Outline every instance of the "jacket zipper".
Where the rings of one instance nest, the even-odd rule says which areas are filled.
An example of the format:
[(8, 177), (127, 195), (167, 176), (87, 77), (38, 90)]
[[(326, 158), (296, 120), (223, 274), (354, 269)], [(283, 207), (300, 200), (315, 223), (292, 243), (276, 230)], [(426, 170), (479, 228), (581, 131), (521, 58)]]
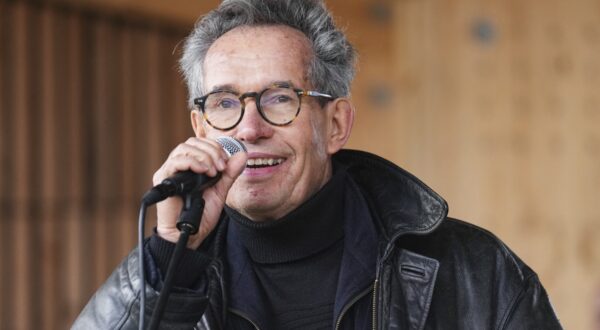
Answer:
[(260, 329), (256, 323), (252, 321), (249, 317), (240, 311), (233, 309), (230, 308), (229, 311), (234, 314), (235, 314), (249, 322), (256, 330), (260, 330)]
[[(373, 329), (375, 330), (376, 307), (375, 306), (376, 299), (375, 299), (378, 281), (375, 280), (374, 284), (360, 293), (354, 298), (345, 306), (337, 319), (335, 329), (338, 330), (342, 320), (346, 313), (356, 302), (362, 298), (367, 294), (372, 291), (373, 293), (373, 303), (372, 307), (373, 323)], [(240, 311), (230, 308), (229, 311), (234, 314), (235, 314), (249, 322), (256, 330), (261, 330), (256, 323), (252, 321), (249, 317)]]
[(373, 286), (372, 305), (372, 318), (373, 316), (372, 323), (372, 329), (375, 330), (376, 330), (377, 324), (376, 300), (376, 298), (378, 283), (378, 278), (376, 278), (376, 279)]
[[(370, 286), (366, 289), (353, 298), (349, 303), (345, 305), (336, 322), (335, 329), (336, 330), (338, 330), (340, 326), (341, 322), (341, 321), (346, 313), (356, 302), (362, 298), (372, 290), (374, 290), (375, 285), (376, 281), (372, 286)], [(375, 314), (375, 310), (373, 310), (373, 314)]]

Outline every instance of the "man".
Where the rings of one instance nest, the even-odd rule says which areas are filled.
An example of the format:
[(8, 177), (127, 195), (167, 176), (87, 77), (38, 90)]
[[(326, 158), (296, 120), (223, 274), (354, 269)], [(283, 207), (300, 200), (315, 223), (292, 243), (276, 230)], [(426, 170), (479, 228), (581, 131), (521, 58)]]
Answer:
[[(228, 0), (199, 21), (186, 43), (181, 63), (189, 87), (192, 125), (196, 136), (175, 148), (153, 178), (155, 184), (180, 171), (190, 170), (211, 176), (221, 172), (223, 177), (203, 194), (206, 203), (199, 233), (191, 238), (175, 279), (175, 289), (160, 325), (167, 328), (287, 329), (556, 329), (561, 328), (537, 276), (491, 233), (448, 217), (445, 201), (414, 177), (382, 158), (363, 152), (341, 150), (348, 139), (354, 119), (354, 109), (348, 97), (355, 58), (355, 52), (320, 1), (276, 0)], [(75, 329), (130, 329), (137, 328), (140, 284), (136, 254), (132, 253), (93, 297), (74, 324)], [(148, 286), (160, 290), (170, 255), (179, 233), (175, 226), (182, 203), (179, 198), (171, 198), (157, 205), (158, 221), (156, 232), (146, 244)], [(249, 151), (227, 158), (215, 138), (226, 134), (243, 142)], [(148, 288), (149, 302), (155, 301), (157, 292)]]

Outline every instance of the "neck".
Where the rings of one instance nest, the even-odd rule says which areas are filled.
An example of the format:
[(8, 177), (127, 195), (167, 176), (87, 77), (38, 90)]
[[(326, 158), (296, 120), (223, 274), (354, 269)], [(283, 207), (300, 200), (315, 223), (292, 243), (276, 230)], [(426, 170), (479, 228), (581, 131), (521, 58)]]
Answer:
[(255, 222), (227, 206), (226, 211), (239, 231), (242, 242), (255, 262), (264, 263), (276, 263), (297, 260), (310, 256), (331, 246), (343, 236), (343, 216), (340, 212), (343, 208), (343, 194), (345, 178), (345, 171), (338, 171), (322, 188), (304, 203), (291, 212), (280, 219), (261, 222)]

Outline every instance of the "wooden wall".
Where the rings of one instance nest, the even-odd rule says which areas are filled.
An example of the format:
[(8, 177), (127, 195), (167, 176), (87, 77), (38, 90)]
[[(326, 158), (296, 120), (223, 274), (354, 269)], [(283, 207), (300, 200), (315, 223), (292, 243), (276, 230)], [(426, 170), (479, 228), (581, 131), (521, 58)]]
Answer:
[[(349, 147), (375, 152), (414, 172), (449, 201), (451, 214), (492, 230), (538, 272), (566, 329), (593, 329), (594, 302), (600, 291), (600, 212), (596, 206), (600, 188), (600, 3), (596, 0), (381, 0), (332, 0), (328, 3), (360, 52), (360, 67), (352, 95), (357, 106), (357, 121)], [(135, 244), (138, 201), (143, 191), (149, 187), (152, 174), (175, 144), (192, 134), (186, 109), (184, 88), (176, 70), (174, 49), (193, 22), (182, 21), (183, 28), (153, 20), (130, 19), (131, 13), (107, 14), (111, 10), (70, 9), (54, 0), (45, 5), (0, 0), (0, 233), (0, 329), (66, 329), (94, 291)]]
[(361, 50), (361, 65), (354, 91), (354, 98), (357, 104), (357, 120), (350, 146), (382, 154), (420, 177), (448, 200), (451, 216), (462, 218), (491, 230), (503, 240), (539, 274), (566, 329), (600, 329), (600, 210), (597, 206), (600, 195), (600, 35), (600, 2), (593, 0), (413, 0), (393, 1), (389, 0), (351, 9), (342, 5), (335, 7)]
[(184, 89), (175, 66), (177, 55), (171, 53), (183, 36), (183, 32), (160, 26), (135, 24), (87, 12), (19, 3), (0, 3), (0, 171), (1, 175), (0, 190), (0, 329), (66, 329), (91, 295), (117, 264), (135, 244), (139, 201), (144, 190), (150, 187), (152, 174), (175, 144), (191, 133)]

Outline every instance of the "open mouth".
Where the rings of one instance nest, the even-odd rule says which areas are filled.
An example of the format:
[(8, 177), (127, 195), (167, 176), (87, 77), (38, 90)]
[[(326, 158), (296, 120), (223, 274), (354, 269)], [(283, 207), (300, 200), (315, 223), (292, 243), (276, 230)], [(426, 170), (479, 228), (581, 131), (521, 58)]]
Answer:
[(282, 163), (285, 160), (282, 158), (255, 158), (251, 159), (248, 159), (246, 165), (247, 168), (261, 168), (273, 166), (276, 166)]

